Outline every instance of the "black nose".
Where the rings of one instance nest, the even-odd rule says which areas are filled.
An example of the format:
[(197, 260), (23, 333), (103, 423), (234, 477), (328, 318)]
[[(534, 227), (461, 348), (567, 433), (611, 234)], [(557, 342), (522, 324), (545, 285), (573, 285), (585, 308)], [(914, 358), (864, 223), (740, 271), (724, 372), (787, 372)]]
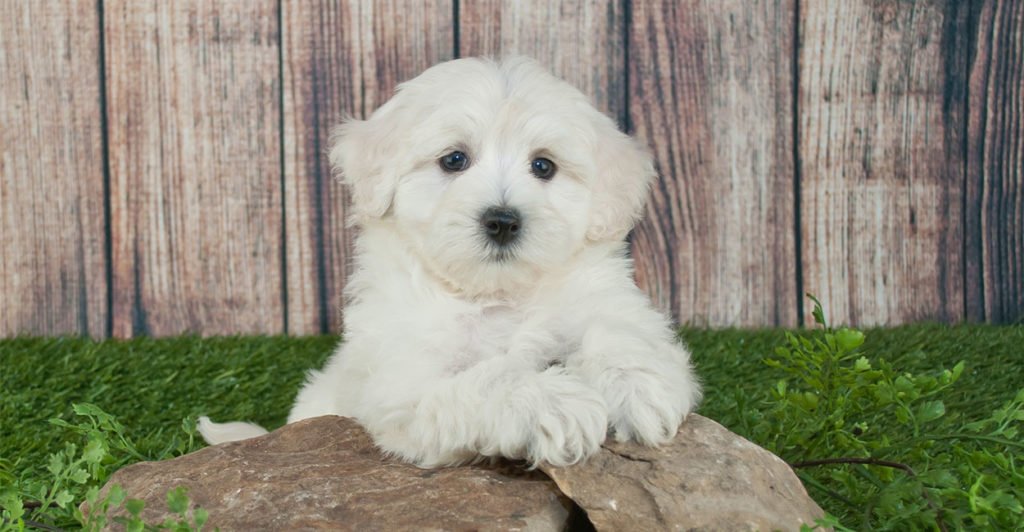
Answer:
[(494, 242), (502, 246), (512, 243), (517, 237), (521, 228), (521, 219), (517, 210), (504, 207), (491, 207), (485, 211), (481, 219), (481, 223), (488, 237)]

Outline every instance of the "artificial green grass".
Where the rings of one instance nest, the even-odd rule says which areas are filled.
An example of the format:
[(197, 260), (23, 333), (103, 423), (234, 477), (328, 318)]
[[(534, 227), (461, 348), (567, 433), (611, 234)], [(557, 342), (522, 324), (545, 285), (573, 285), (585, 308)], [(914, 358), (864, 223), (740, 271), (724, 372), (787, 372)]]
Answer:
[[(141, 450), (158, 457), (173, 436), (180, 435), (182, 418), (206, 413), (216, 420), (250, 420), (272, 429), (282, 424), (307, 369), (321, 366), (338, 341), (338, 337), (229, 337), (207, 338), (187, 336), (174, 338), (94, 341), (75, 338), (20, 338), (0, 340), (0, 465), (19, 476), (45, 475), (43, 468), (47, 455), (61, 449), (68, 433), (46, 421), (55, 417), (73, 421), (72, 403), (91, 402), (117, 417)], [(965, 360), (966, 370), (947, 401), (948, 410), (969, 419), (983, 417), (1010, 398), (1024, 382), (1024, 326), (944, 325), (925, 324), (869, 330), (862, 351), (870, 358), (884, 358), (900, 370), (916, 374), (933, 373)], [(683, 329), (682, 334), (694, 353), (695, 365), (705, 387), (705, 400), (699, 412), (744, 435), (749, 416), (760, 407), (756, 400), (783, 375), (760, 361), (785, 342), (783, 329), (753, 331)]]
[(205, 338), (186, 336), (173, 338), (93, 341), (73, 337), (0, 339), (0, 462), (15, 473), (28, 474), (41, 470), (48, 455), (62, 448), (66, 432), (47, 421), (53, 417), (75, 422), (72, 403), (91, 402), (118, 418), (140, 449), (157, 457), (173, 436), (182, 434), (182, 418), (191, 415), (207, 414), (219, 420), (248, 419), (272, 428), (282, 425), (307, 369), (321, 365), (338, 341), (337, 337), (261, 337), (251, 336)]

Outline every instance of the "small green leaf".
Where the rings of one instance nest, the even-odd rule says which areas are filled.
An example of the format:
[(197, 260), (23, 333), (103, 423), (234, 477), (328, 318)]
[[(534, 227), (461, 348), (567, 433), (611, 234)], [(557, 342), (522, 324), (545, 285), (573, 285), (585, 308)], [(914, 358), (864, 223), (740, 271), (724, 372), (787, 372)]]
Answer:
[(120, 506), (124, 502), (126, 497), (126, 493), (122, 487), (118, 484), (114, 484), (110, 489), (107, 496), (107, 500), (114, 506)]
[(963, 361), (959, 361), (955, 366), (952, 373), (953, 373), (952, 380), (955, 382), (959, 378), (963, 371), (965, 366)]
[(179, 515), (183, 514), (187, 511), (189, 499), (187, 495), (188, 488), (179, 486), (167, 492), (167, 506), (174, 512)]
[(919, 475), (919, 479), (924, 483), (928, 485), (942, 487), (957, 487), (959, 483), (956, 477), (948, 471), (944, 470), (931, 470), (923, 473)]
[(54, 498), (54, 502), (61, 508), (65, 508), (67, 504), (71, 503), (74, 499), (73, 495), (67, 490), (60, 490)]
[(82, 457), (85, 461), (91, 464), (99, 463), (106, 454), (106, 447), (104, 443), (97, 439), (92, 439), (85, 446)]
[(96, 416), (105, 415), (106, 413), (96, 405), (89, 403), (77, 403), (72, 405), (75, 413), (79, 415), (90, 416)]
[(83, 484), (89, 480), (90, 476), (88, 472), (84, 469), (79, 468), (72, 472), (69, 478), (73, 481), (79, 484)]
[(62, 419), (56, 418), (52, 418), (47, 421), (54, 425), (65, 428), (75, 428), (75, 427)]
[(138, 517), (143, 509), (145, 508), (146, 504), (144, 501), (137, 499), (128, 499), (124, 505), (125, 509), (129, 512), (129, 514), (135, 517)]
[(866, 357), (861, 356), (856, 360), (855, 364), (854, 369), (859, 372), (866, 371), (871, 369), (871, 365)]
[(990, 420), (981, 420), (979, 421), (971, 422), (964, 425), (964, 429), (971, 432), (979, 432), (985, 428), (990, 422)]
[[(0, 494), (0, 506), (4, 507), (7, 514), (7, 518), (12, 522), (16, 522), (23, 517), (25, 513), (22, 499), (16, 495), (13, 491), (8, 491)], [(4, 524), (0, 521), (0, 527)]]
[(94, 507), (99, 499), (99, 486), (93, 486), (88, 489), (86, 493), (85, 500), (90, 507)]
[(824, 315), (821, 303), (818, 300), (814, 295), (808, 293), (807, 297), (813, 301), (814, 305), (812, 312), (815, 322), (823, 326), (827, 326)]
[(895, 380), (894, 385), (895, 390), (900, 394), (908, 394), (914, 391), (914, 385), (912, 380), (906, 375), (901, 375)]
[(59, 452), (50, 455), (47, 467), (48, 471), (55, 476), (59, 475), (64, 467), (64, 457), (63, 453)]
[(145, 529), (145, 523), (139, 517), (135, 516), (134, 518), (129, 520), (125, 523), (126, 527), (126, 532), (143, 532)]
[(841, 349), (848, 352), (862, 345), (865, 339), (865, 335), (861, 332), (859, 330), (843, 328), (838, 331), (835, 335), (836, 341)]
[(919, 406), (916, 416), (920, 422), (927, 422), (932, 421), (941, 417), (945, 414), (945, 408), (943, 402), (940, 400), (936, 400), (932, 401), (927, 401)]
[(201, 529), (207, 521), (209, 516), (208, 512), (204, 509), (200, 507), (196, 509), (193, 513), (193, 520), (195, 524), (197, 529)]

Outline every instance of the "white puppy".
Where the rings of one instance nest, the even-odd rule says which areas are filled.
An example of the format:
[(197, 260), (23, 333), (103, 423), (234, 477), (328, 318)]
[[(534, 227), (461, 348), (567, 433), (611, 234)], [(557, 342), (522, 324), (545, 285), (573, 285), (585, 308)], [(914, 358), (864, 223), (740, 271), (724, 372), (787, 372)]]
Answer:
[[(354, 271), (346, 288), (345, 339), (321, 371), (313, 371), (299, 393), (288, 422), (332, 413), (357, 419), (383, 451), (423, 467), (459, 464), (494, 455), (565, 466), (594, 453), (607, 436), (654, 445), (670, 440), (701, 395), (685, 348), (676, 342), (667, 320), (635, 285), (624, 239), (641, 213), (655, 169), (644, 149), (592, 106), (584, 95), (529, 60), (460, 59), (440, 64), (401, 86), (394, 97), (365, 121), (349, 120), (337, 129), (329, 158), (350, 188), (358, 233)], [(266, 432), (254, 424), (216, 424), (203, 417), (199, 430), (210, 444), (246, 438)]]

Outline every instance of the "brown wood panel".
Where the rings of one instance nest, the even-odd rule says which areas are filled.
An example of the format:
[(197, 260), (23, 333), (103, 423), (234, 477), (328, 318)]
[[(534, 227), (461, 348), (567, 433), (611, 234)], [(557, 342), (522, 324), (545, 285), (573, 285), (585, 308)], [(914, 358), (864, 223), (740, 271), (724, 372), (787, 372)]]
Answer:
[(962, 14), (954, 2), (922, 1), (881, 2), (866, 0), (833, 0), (800, 4), (799, 132), (803, 276), (805, 290), (818, 295), (833, 321), (862, 325), (902, 323), (927, 319), (955, 321), (963, 317), (963, 99), (943, 97), (963, 84), (964, 68), (958, 49), (967, 44)]
[(431, 1), (398, 0), (371, 3), (354, 0), (320, 0), (313, 2), (286, 2), (282, 3), (285, 193), (289, 333), (307, 334), (341, 330), (341, 298), (347, 270), (351, 265), (352, 229), (346, 227), (348, 196), (338, 180), (332, 178), (326, 156), (330, 129), (346, 115), (364, 118), (390, 97), (396, 84), (412, 77), (433, 64), (452, 58), (454, 47), (453, 7), (449, 0)]
[(665, 1), (633, 3), (629, 48), (630, 108), (637, 134), (651, 143), (662, 177), (654, 189), (646, 217), (633, 236), (638, 281), (662, 308), (670, 309), (684, 323), (715, 326), (794, 325), (798, 318), (794, 209), (793, 94), (794, 1), (790, 0), (766, 1), (681, 2)]
[(103, 133), (102, 129), (99, 20), (95, 1), (42, 0), (38, 1), (0, 0), (0, 119), (0, 302), (0, 336), (22, 333), (41, 334), (78, 334), (101, 337), (108, 333), (108, 304), (104, 193)]
[(138, 2), (134, 0), (108, 0), (104, 5), (111, 186), (111, 218), (113, 278), (113, 328), (115, 336), (166, 335), (189, 331), (203, 334), (274, 333), (283, 331), (282, 230), (278, 6), (274, 0), (254, 2)]
[(970, 69), (968, 111), (966, 255), (968, 305), (967, 311), (969, 319), (999, 323), (1024, 322), (1024, 3), (1016, 0), (988, 0), (981, 3), (977, 17), (976, 42), (972, 50), (973, 62)]
[(511, 55), (524, 55), (534, 58), (589, 96), (599, 108), (626, 126), (625, 30), (626, 12), (621, 0), (574, 0), (562, 2), (550, 2), (542, 0), (483, 0), (459, 3), (460, 56), (486, 56), (499, 59)]

